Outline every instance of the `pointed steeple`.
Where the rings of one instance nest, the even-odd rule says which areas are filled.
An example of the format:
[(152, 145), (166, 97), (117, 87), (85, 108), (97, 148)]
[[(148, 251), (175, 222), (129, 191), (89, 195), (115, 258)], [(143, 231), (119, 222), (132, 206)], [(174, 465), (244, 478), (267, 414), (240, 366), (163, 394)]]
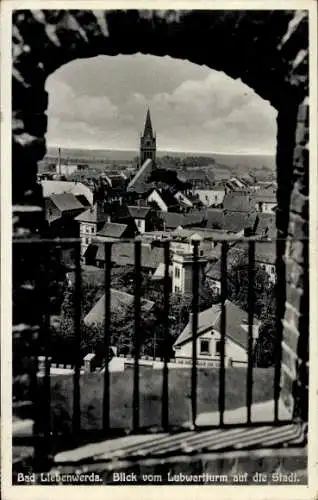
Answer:
[(155, 164), (156, 156), (156, 137), (154, 134), (151, 121), (150, 112), (149, 107), (147, 111), (146, 117), (143, 135), (141, 135), (140, 140), (140, 167), (147, 159), (151, 159)]
[(150, 113), (149, 107), (147, 111), (143, 136), (145, 137), (147, 136), (152, 138), (154, 137), (153, 132)]

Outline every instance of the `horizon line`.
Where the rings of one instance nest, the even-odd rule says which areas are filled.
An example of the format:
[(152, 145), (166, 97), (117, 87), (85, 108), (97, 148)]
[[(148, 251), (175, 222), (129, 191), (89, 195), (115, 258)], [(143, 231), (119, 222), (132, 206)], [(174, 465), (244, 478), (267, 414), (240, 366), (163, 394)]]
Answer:
[[(194, 151), (178, 149), (157, 149), (157, 152), (177, 153), (196, 154), (210, 154), (229, 155), (233, 155), (233, 156), (238, 154), (243, 155), (254, 155), (271, 156), (275, 156), (276, 152), (273, 153), (266, 151), (257, 152), (253, 151), (239, 151), (235, 152), (217, 151), (203, 151), (198, 150)], [(66, 149), (78, 149), (82, 151), (105, 151), (128, 152), (132, 152), (136, 151), (137, 156), (139, 154), (139, 150), (131, 148), (132, 149), (122, 148), (119, 149), (115, 148), (89, 147), (67, 146), (55, 145), (51, 144), (46, 146), (47, 148)]]

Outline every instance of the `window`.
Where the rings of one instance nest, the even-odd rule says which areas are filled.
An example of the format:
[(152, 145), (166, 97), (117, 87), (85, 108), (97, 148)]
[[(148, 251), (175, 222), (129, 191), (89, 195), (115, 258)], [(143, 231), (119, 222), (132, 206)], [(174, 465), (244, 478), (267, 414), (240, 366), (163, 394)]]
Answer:
[(175, 276), (176, 278), (180, 278), (180, 269), (181, 268), (177, 267), (175, 269)]
[(174, 292), (176, 293), (180, 292), (180, 287), (176, 286), (175, 285)]
[(85, 238), (85, 244), (88, 245), (89, 243), (89, 238)]
[(215, 351), (217, 355), (220, 355), (221, 353), (221, 341), (216, 341), (215, 346)]
[(275, 266), (272, 266), (271, 269), (271, 274), (275, 274)]
[(200, 354), (210, 354), (210, 341), (208, 340), (201, 340), (200, 343)]

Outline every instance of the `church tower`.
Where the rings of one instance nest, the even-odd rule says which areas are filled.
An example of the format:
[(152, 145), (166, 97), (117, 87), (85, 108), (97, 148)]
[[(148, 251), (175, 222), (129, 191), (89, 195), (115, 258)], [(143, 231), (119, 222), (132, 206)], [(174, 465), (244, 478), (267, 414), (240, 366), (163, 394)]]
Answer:
[(156, 159), (156, 136), (153, 132), (149, 108), (148, 107), (146, 118), (144, 130), (143, 134), (140, 138), (140, 166), (142, 166), (145, 161), (149, 158), (155, 163)]

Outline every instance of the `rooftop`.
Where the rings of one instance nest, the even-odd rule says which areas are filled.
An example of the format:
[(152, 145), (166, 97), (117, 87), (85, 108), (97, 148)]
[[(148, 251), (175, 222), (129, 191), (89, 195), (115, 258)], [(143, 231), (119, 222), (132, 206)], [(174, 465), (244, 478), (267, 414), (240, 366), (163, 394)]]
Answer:
[(236, 191), (234, 192), (226, 193), (223, 203), (223, 207), (225, 210), (243, 212), (250, 212), (254, 210), (255, 200), (252, 194), (245, 191)]
[(186, 214), (182, 214), (173, 212), (167, 212), (162, 214), (163, 219), (166, 227), (170, 229), (174, 229), (180, 226), (185, 227), (194, 226), (202, 223), (205, 219), (205, 211), (194, 211)]
[(102, 207), (99, 203), (95, 203), (95, 204), (84, 212), (77, 216), (75, 219), (76, 220), (80, 222), (97, 223), (102, 222), (107, 220), (108, 216), (104, 211)]
[(132, 218), (137, 219), (142, 219), (146, 218), (148, 214), (151, 209), (151, 207), (133, 206), (128, 206), (128, 209), (130, 214)]
[(153, 163), (151, 159), (147, 159), (143, 164), (138, 170), (133, 178), (129, 183), (127, 189), (129, 191), (143, 192), (147, 191), (149, 186), (147, 184), (152, 172), (153, 167)]
[(270, 186), (266, 188), (262, 188), (256, 192), (255, 197), (255, 202), (276, 203), (277, 203), (277, 198), (276, 189), (271, 186)]
[[(246, 350), (248, 346), (248, 335), (246, 329), (248, 316), (246, 312), (233, 303), (228, 300), (225, 301), (226, 321), (226, 336)], [(221, 326), (221, 304), (214, 304), (212, 307), (203, 311), (198, 314), (198, 330), (197, 335), (198, 337), (209, 329), (214, 329), (220, 332)], [(192, 338), (192, 322), (190, 320), (178, 338), (174, 345), (179, 346), (191, 340)], [(259, 322), (254, 318), (254, 326), (258, 326)]]
[[(134, 243), (125, 243), (115, 244), (112, 246), (111, 259), (113, 263), (119, 266), (135, 266), (135, 252)], [(164, 262), (164, 249), (159, 247), (153, 247), (149, 244), (141, 244), (141, 268), (156, 269), (161, 262)], [(101, 243), (96, 242), (91, 246), (95, 247), (95, 256), (96, 260), (105, 261), (105, 246)]]
[(55, 205), (60, 211), (67, 211), (84, 209), (84, 208), (83, 204), (79, 201), (75, 195), (71, 193), (63, 193), (59, 194), (51, 194), (49, 197)]
[(99, 232), (98, 230), (97, 236), (103, 236), (113, 238), (119, 238), (123, 235), (126, 230), (128, 226), (125, 224), (114, 223), (110, 222), (106, 222)]
[(93, 194), (90, 188), (80, 182), (63, 181), (53, 180), (44, 180), (40, 182), (43, 189), (43, 195), (45, 199), (53, 194), (71, 193), (75, 195), (84, 195), (91, 205), (93, 202)]
[[(119, 312), (122, 308), (126, 308), (134, 303), (134, 295), (129, 294), (125, 292), (111, 288), (110, 291), (110, 305), (111, 313), (115, 312)], [(88, 326), (99, 324), (104, 322), (105, 318), (105, 295), (103, 295), (84, 318), (84, 323)], [(154, 307), (154, 302), (141, 298), (141, 307), (143, 311), (149, 311)]]

